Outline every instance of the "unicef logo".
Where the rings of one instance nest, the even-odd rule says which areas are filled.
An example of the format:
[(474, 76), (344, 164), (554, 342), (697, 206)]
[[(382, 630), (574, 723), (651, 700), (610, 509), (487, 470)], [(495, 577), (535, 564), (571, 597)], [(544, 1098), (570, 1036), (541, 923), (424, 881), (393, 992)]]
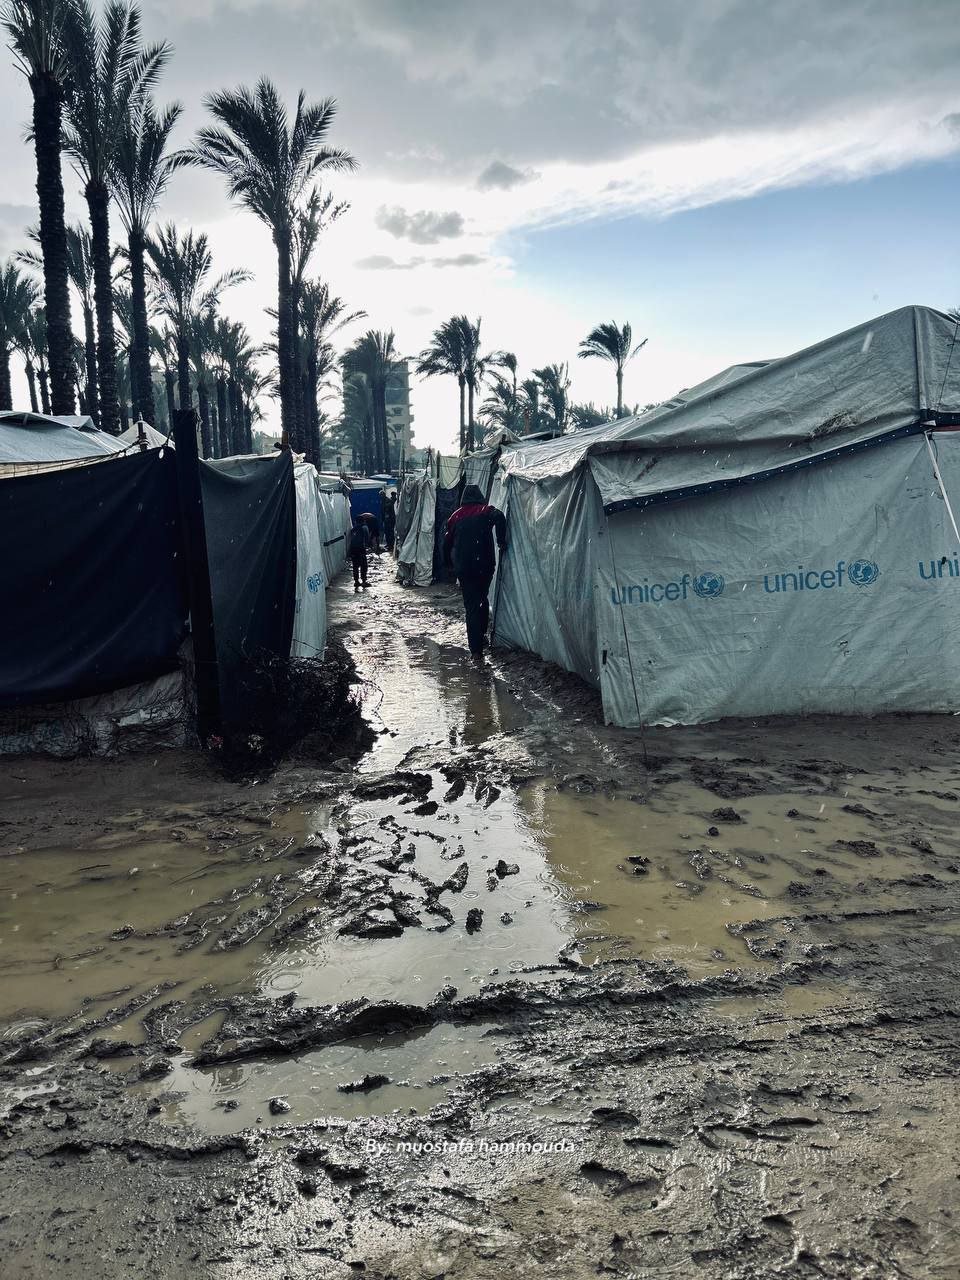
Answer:
[(715, 599), (723, 594), (725, 586), (725, 580), (722, 574), (714, 572), (707, 572), (699, 575), (693, 580), (693, 590), (698, 597), (708, 599)]
[(850, 582), (859, 587), (869, 586), (876, 582), (880, 574), (879, 566), (874, 562), (864, 559), (859, 559), (849, 564), (847, 571)]
[(320, 573), (310, 575), (307, 579), (307, 586), (310, 592), (316, 594), (321, 590), (322, 584), (322, 577)]

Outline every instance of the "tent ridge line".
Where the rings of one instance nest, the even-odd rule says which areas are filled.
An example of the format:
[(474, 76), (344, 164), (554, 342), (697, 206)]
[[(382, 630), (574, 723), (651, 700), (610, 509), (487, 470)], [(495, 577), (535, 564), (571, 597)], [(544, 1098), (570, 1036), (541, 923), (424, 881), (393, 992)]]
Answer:
[[(843, 445), (827, 452), (741, 477), (736, 477), (633, 498), (617, 500), (603, 505), (604, 514), (610, 515), (624, 510), (677, 501), (767, 480), (811, 466), (826, 463), (847, 455), (921, 433), (930, 421), (956, 415), (932, 414), (926, 413), (915, 423), (877, 436), (869, 440)], [(937, 422), (938, 427), (952, 424)]]

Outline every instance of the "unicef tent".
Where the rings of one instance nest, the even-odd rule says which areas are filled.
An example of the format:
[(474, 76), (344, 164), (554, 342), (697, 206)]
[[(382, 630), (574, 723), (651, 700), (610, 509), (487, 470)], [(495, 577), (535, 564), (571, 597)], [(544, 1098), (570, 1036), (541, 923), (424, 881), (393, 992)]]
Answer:
[(540, 654), (600, 687), (606, 719), (620, 725), (695, 723), (726, 717), (817, 712), (950, 711), (960, 708), (960, 668), (951, 660), (960, 623), (960, 338), (957, 320), (934, 310), (909, 306), (783, 359), (735, 367), (641, 416), (504, 453), (490, 499), (508, 513), (508, 547), (495, 592), (495, 640)]

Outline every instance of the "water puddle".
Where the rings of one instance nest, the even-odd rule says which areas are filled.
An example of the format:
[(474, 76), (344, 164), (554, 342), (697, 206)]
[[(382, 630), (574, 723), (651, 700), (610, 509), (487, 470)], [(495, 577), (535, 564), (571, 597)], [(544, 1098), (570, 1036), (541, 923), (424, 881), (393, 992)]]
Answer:
[[(192, 1068), (187, 1052), (173, 1060), (173, 1070), (159, 1082), (135, 1084), (133, 1090), (161, 1103), (160, 1122), (172, 1125), (192, 1124), (212, 1133), (235, 1133), (244, 1129), (387, 1115), (395, 1111), (421, 1114), (444, 1101), (465, 1076), (494, 1063), (503, 1038), (485, 1036), (482, 1028), (441, 1026), (420, 1032), (356, 1039), (293, 1058), (247, 1061), (211, 1068)], [(388, 1081), (370, 1088), (340, 1089), (383, 1076)], [(271, 1111), (270, 1101), (279, 1098), (288, 1110)]]

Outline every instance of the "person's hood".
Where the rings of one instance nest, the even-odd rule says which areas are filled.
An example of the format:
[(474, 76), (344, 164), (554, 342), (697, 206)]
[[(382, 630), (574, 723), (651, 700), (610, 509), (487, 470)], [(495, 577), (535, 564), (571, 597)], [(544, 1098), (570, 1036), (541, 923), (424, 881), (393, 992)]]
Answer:
[(486, 499), (480, 487), (476, 485), (467, 485), (462, 493), (461, 505), (485, 504)]

